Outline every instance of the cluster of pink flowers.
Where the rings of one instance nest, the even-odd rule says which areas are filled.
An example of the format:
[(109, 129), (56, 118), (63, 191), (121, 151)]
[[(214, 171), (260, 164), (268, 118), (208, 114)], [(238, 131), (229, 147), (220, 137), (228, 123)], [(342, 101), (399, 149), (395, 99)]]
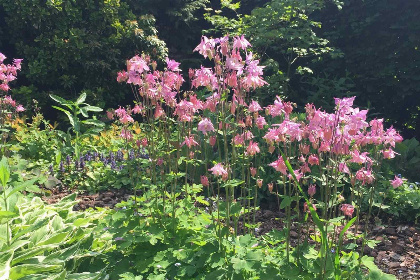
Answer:
[(228, 176), (228, 172), (226, 168), (220, 163), (218, 163), (212, 168), (208, 170), (211, 171), (213, 175), (221, 177), (223, 180), (227, 180)]
[(352, 217), (354, 212), (354, 206), (350, 204), (342, 204), (341, 208), (340, 209), (343, 213), (345, 216)]
[(20, 104), (19, 104), (14, 100), (13, 100), (11, 96), (7, 96), (7, 95), (3, 97), (0, 97), (0, 104), (5, 105), (12, 109), (14, 109), (15, 112), (21, 112), (25, 111), (25, 108)]
[[(335, 99), (335, 111), (331, 113), (318, 109), (312, 104), (305, 105), (306, 120), (300, 122), (291, 116), (295, 103), (285, 102), (277, 96), (273, 103), (264, 108), (255, 100), (248, 100), (249, 92), (267, 84), (262, 78), (263, 68), (247, 49), (251, 45), (243, 36), (231, 38), (227, 36), (213, 39), (203, 36), (200, 43), (194, 50), (215, 63), (213, 68), (201, 66), (198, 70), (189, 69), (188, 73), (192, 89), (205, 88), (210, 92), (202, 101), (193, 93), (178, 94), (184, 81), (178, 62), (167, 58), (165, 71), (156, 70), (157, 64), (146, 55), (136, 56), (127, 61), (127, 70), (118, 73), (117, 81), (137, 86), (138, 105), (131, 109), (118, 108), (109, 117), (117, 116), (121, 123), (127, 124), (133, 121), (132, 114), (142, 114), (149, 117), (153, 116), (154, 120), (174, 117), (185, 129), (184, 139), (179, 142), (180, 147), (187, 146), (192, 159), (195, 148), (203, 138), (213, 149), (221, 134), (232, 143), (236, 149), (241, 149), (244, 155), (250, 159), (261, 152), (262, 143), (256, 141), (252, 132), (261, 130), (268, 126), (268, 120), (272, 123), (263, 137), (271, 154), (277, 148), (290, 147), (292, 142), (298, 153), (286, 155), (297, 162), (296, 168), (291, 175), (281, 155), (269, 165), (291, 181), (307, 179), (311, 170), (325, 164), (325, 158), (333, 158), (335, 162), (331, 168), (350, 177), (353, 185), (358, 181), (361, 186), (371, 185), (376, 179), (372, 168), (378, 164), (378, 155), (373, 155), (368, 152), (370, 144), (379, 147), (383, 159), (393, 158), (395, 144), (403, 139), (394, 128), (384, 129), (383, 120), (377, 119), (367, 122), (367, 110), (361, 110), (353, 106), (355, 97)], [(234, 167), (228, 162), (216, 163), (209, 171), (227, 181), (230, 168)], [(256, 182), (259, 188), (262, 184), (262, 179), (257, 178), (257, 169), (250, 164), (249, 172)], [(349, 204), (342, 204), (341, 211), (347, 216), (353, 216), (354, 207)], [(200, 176), (202, 186), (210, 186), (208, 176)], [(316, 192), (315, 184), (308, 187), (308, 193), (312, 198)], [(402, 180), (396, 177), (391, 183), (394, 188), (402, 184)], [(127, 139), (132, 136), (125, 129), (120, 136)], [(226, 121), (227, 115), (235, 117), (236, 123)], [(211, 113), (219, 114), (216, 123)], [(270, 192), (274, 189), (270, 182), (268, 188)], [(192, 129), (192, 124), (197, 124), (197, 130)]]
[(21, 70), (21, 65), (22, 59), (15, 59), (13, 60), (13, 64), (7, 64), (7, 65), (3, 63), (6, 58), (4, 54), (0, 52), (0, 91), (2, 91), (7, 92), (10, 88), (8, 83), (14, 80), (15, 80), (17, 75), (17, 71)]
[[(355, 97), (349, 98), (335, 99), (336, 109), (332, 114), (315, 108), (312, 104), (306, 104), (306, 113), (307, 119), (306, 123), (296, 122), (289, 119), (292, 107), (282, 102), (280, 98), (277, 98), (273, 105), (269, 105), (266, 109), (271, 116), (283, 116), (283, 121), (273, 125), (263, 137), (270, 146), (276, 143), (281, 143), (297, 141), (299, 145), (302, 154), (300, 158), (301, 166), (298, 171), (305, 173), (311, 172), (310, 166), (319, 165), (320, 163), (319, 155), (327, 153), (340, 157), (341, 161), (337, 167), (340, 172), (351, 174), (348, 164), (358, 164), (361, 168), (355, 172), (355, 179), (359, 181), (364, 185), (368, 184), (372, 184), (375, 178), (372, 172), (372, 167), (375, 163), (374, 159), (370, 157), (369, 153), (361, 151), (364, 147), (370, 144), (376, 145), (382, 147), (381, 153), (385, 159), (394, 157), (393, 149), (396, 142), (402, 142), (402, 137), (392, 127), (386, 130), (383, 127), (383, 120), (373, 120), (368, 123), (366, 120), (367, 110), (361, 110), (352, 107)], [(269, 165), (284, 174), (286, 173), (285, 168), (280, 165), (281, 161), (280, 159)], [(311, 147), (315, 152), (308, 156)]]

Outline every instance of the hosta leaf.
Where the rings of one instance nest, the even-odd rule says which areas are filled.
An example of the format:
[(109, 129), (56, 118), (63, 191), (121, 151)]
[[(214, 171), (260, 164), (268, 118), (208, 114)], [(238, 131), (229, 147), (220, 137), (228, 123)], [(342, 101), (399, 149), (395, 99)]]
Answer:
[(69, 259), (78, 252), (80, 244), (81, 243), (76, 243), (68, 248), (61, 250), (55, 252), (47, 256), (44, 260), (45, 263), (53, 263), (58, 262), (65, 261)]
[(62, 269), (62, 265), (56, 265), (34, 264), (22, 264), (24, 265), (20, 265), (12, 267), (10, 271), (9, 279), (11, 280), (20, 279), (25, 276), (35, 274), (50, 272), (55, 271)]
[(85, 280), (93, 280), (102, 279), (103, 270), (99, 272), (93, 273), (77, 273), (71, 274), (66, 277), (66, 279)]
[(6, 156), (5, 158), (4, 156), (0, 162), (0, 180), (3, 187), (5, 187), (6, 186), (8, 181), (10, 177), (10, 171)]
[(8, 252), (4, 252), (0, 254), (0, 280), (8, 280), (11, 267), (10, 265), (13, 258), (14, 251), (8, 251)]
[(0, 211), (0, 222), (1, 220), (1, 219), (6, 218), (10, 218), (8, 219), (18, 216), (18, 214), (10, 211)]
[(26, 260), (38, 255), (43, 255), (45, 251), (48, 251), (53, 249), (59, 245), (45, 245), (43, 246), (38, 246), (34, 248), (23, 250), (16, 254), (15, 253), (15, 257), (12, 262), (12, 265), (16, 265), (16, 264), (24, 262)]
[(52, 274), (47, 277), (43, 274), (37, 274), (29, 275), (19, 279), (20, 280), (64, 280), (66, 279), (67, 271), (63, 270), (62, 272), (56, 274)]
[(4, 251), (15, 251), (20, 248), (24, 246), (30, 242), (27, 240), (19, 240), (11, 244), (8, 248), (4, 248)]
[(58, 233), (53, 235), (46, 240), (36, 245), (40, 246), (45, 245), (55, 244), (59, 245), (68, 235), (68, 233), (66, 232), (61, 232), (63, 233)]
[(38, 221), (27, 228), (18, 232), (18, 233), (14, 235), (12, 242), (13, 242), (29, 232), (32, 232), (38, 229), (47, 224), (48, 224), (49, 220), (49, 218), (44, 218), (40, 220), (38, 220)]

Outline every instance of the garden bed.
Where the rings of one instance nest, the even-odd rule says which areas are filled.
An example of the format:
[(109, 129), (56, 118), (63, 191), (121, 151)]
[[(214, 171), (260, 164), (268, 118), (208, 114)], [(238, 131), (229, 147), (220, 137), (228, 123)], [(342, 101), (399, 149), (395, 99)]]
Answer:
[[(402, 224), (398, 225), (393, 222), (392, 225), (370, 225), (368, 231), (369, 232), (368, 239), (378, 241), (376, 247), (372, 249), (366, 246), (365, 249), (365, 254), (375, 258), (375, 264), (385, 272), (395, 275), (397, 279), (406, 280), (404, 279), (415, 280), (420, 278), (420, 230), (413, 225), (408, 225)], [(116, 204), (129, 199), (132, 194), (129, 190), (123, 188), (99, 192), (95, 194), (81, 193), (77, 195), (78, 203), (72, 208), (77, 211), (84, 210), (90, 208), (104, 207), (115, 208)], [(274, 229), (281, 230), (286, 226), (282, 221), (285, 217), (285, 213), (277, 210), (259, 210), (256, 214), (256, 223), (261, 224), (256, 231), (256, 235), (262, 235), (269, 232)], [(44, 196), (43, 199), (50, 204), (58, 201), (72, 192), (68, 190), (61, 190), (55, 189), (50, 196)], [(298, 229), (293, 225), (291, 231), (292, 245), (295, 244), (298, 238)], [(306, 233), (306, 229), (302, 229), (302, 233)], [(354, 230), (354, 225), (350, 230)], [(312, 232), (312, 225), (310, 229)]]

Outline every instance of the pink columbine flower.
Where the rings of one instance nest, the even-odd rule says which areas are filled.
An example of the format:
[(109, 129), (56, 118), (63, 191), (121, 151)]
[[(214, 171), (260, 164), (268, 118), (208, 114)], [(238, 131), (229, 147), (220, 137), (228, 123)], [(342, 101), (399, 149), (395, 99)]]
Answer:
[(243, 145), (244, 143), (244, 139), (243, 135), (238, 134), (234, 136), (233, 141), (233, 142), (235, 146), (239, 145)]
[(395, 189), (402, 185), (403, 183), (403, 179), (397, 176), (395, 176), (394, 180), (390, 180), (391, 184), (393, 187)]
[(367, 152), (359, 153), (358, 149), (350, 153), (352, 157), (351, 162), (362, 164), (368, 161)]
[(213, 175), (217, 176), (221, 176), (224, 177), (228, 175), (227, 171), (221, 163), (217, 163), (213, 168), (209, 169), (213, 174)]
[(246, 50), (247, 47), (252, 45), (245, 39), (244, 35), (243, 34), (240, 38), (239, 36), (234, 37), (233, 48), (234, 49), (241, 49)]
[(300, 171), (305, 174), (306, 173), (310, 173), (311, 171), (310, 167), (309, 167), (308, 163), (305, 163), (301, 166)]
[(165, 116), (165, 113), (162, 107), (158, 104), (159, 105), (156, 105), (154, 117), (156, 119), (160, 118), (161, 116)]
[[(295, 170), (294, 169), (294, 174), (298, 182), (299, 180), (300, 182), (300, 180), (303, 176), (302, 171), (301, 173), (299, 169)], [(290, 175), (289, 173), (288, 177), (290, 180), (294, 179), (291, 173)]]
[(299, 149), (302, 154), (308, 154), (310, 150), (310, 146), (308, 145), (299, 145)]
[(319, 160), (317, 156), (313, 154), (311, 155), (310, 155), (308, 159), (308, 163), (311, 165), (319, 165)]
[(395, 152), (390, 148), (382, 151), (383, 155), (384, 158), (387, 159), (391, 159), (395, 157)]
[(258, 187), (261, 188), (263, 183), (263, 179), (257, 179), (257, 181), (256, 182)]
[(262, 109), (258, 102), (253, 100), (252, 101), (250, 105), (249, 104), (248, 111), (251, 113), (258, 112), (258, 111), (262, 110)]
[(182, 71), (179, 68), (180, 63), (176, 62), (175, 60), (171, 60), (168, 58), (166, 58), (167, 68), (168, 70), (173, 71)]
[(287, 168), (284, 162), (282, 157), (280, 157), (274, 162), (268, 165), (272, 167), (277, 171), (278, 171), (285, 175), (287, 174)]
[(258, 117), (255, 123), (256, 123), (256, 124), (259, 129), (263, 129), (263, 128), (267, 123), (264, 117), (262, 116), (258, 116)]
[(16, 112), (21, 112), (25, 111), (25, 108), (21, 105), (19, 104), (16, 108)]
[(209, 55), (211, 60), (212, 52), (214, 50), (215, 44), (214, 39), (210, 39), (205, 36), (202, 36), (201, 43), (193, 50), (196, 51), (197, 51), (206, 58)]
[(142, 109), (142, 107), (137, 104), (136, 104), (134, 108), (133, 107), (132, 111), (134, 114), (138, 114), (141, 113)]
[(246, 151), (247, 155), (252, 156), (253, 156), (261, 151), (260, 150), (260, 149), (257, 142), (253, 142), (252, 139), (249, 143), (249, 144)]
[(114, 111), (116, 115), (120, 118), (121, 118), (128, 113), (126, 111), (124, 108), (119, 107), (119, 108)]
[(372, 182), (376, 179), (375, 178), (370, 169), (366, 170), (364, 167), (360, 169), (356, 172), (356, 178), (357, 180), (362, 181), (362, 185), (369, 184), (374, 183)]
[(209, 185), (209, 181), (208, 177), (203, 175), (203, 176), (200, 177), (201, 183), (203, 186), (204, 187), (208, 187)]
[(127, 81), (129, 77), (128, 73), (125, 71), (120, 71), (122, 72), (118, 72), (117, 75), (117, 82), (119, 82), (119, 83)]
[(188, 148), (192, 148), (191, 147), (199, 145), (198, 142), (195, 141), (194, 136), (195, 135), (192, 135), (188, 137), (186, 136), (185, 135), (185, 140), (186, 141), (182, 142), (181, 147), (185, 145), (187, 145)]
[(140, 143), (141, 143), (142, 148), (143, 147), (146, 147), (148, 145), (148, 141), (147, 138), (143, 138)]
[(354, 212), (354, 206), (349, 204), (342, 204), (341, 209), (340, 209), (344, 214), (345, 215), (349, 217), (352, 217)]
[(0, 84), (0, 90), (3, 91), (7, 92), (10, 88), (8, 85), (9, 84), (4, 83), (2, 84)]
[(130, 122), (134, 122), (134, 120), (130, 115), (126, 114), (120, 118), (120, 122), (123, 124), (129, 123)]
[(350, 174), (350, 171), (347, 165), (345, 164), (347, 163), (341, 162), (339, 164), (339, 170), (340, 172)]
[(126, 129), (123, 128), (121, 132), (120, 137), (127, 140), (131, 140), (133, 137), (130, 131)]
[(198, 131), (200, 131), (205, 135), (209, 132), (214, 131), (214, 127), (212, 123), (208, 118), (203, 118), (198, 124)]
[(309, 194), (312, 198), (315, 194), (316, 192), (316, 185), (313, 184), (309, 186), (308, 191), (308, 196)]

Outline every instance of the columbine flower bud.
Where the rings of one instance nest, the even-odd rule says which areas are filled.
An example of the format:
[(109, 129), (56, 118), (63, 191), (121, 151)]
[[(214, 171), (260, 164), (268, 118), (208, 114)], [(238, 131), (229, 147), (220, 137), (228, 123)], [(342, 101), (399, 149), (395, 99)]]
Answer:
[(316, 191), (316, 185), (310, 185), (308, 189), (308, 194), (312, 197), (315, 195)]
[(209, 181), (207, 176), (201, 176), (201, 183), (203, 186), (204, 187), (208, 187), (209, 185)]
[(257, 169), (253, 167), (250, 167), (250, 170), (251, 176), (255, 177), (257, 172)]
[(273, 183), (268, 183), (268, 189), (271, 194), (273, 190)]
[(211, 136), (209, 139), (209, 144), (213, 147), (216, 143), (216, 136)]

